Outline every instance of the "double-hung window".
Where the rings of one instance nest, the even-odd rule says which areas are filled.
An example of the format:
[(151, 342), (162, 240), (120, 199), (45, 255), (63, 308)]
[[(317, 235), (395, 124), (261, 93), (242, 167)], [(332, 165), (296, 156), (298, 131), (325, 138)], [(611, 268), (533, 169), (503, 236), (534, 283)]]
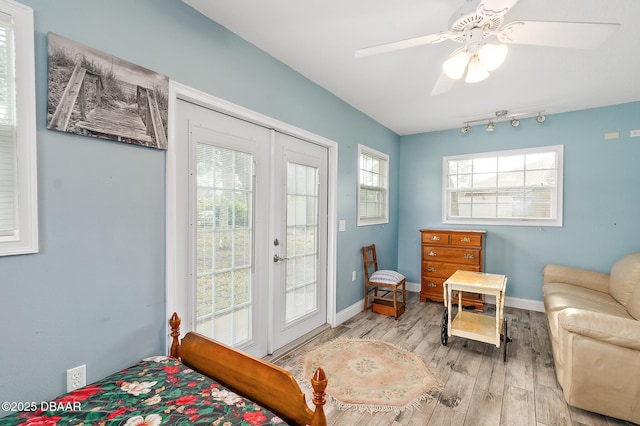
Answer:
[(562, 209), (563, 145), (514, 150), (443, 157), (443, 223), (503, 225), (555, 226), (562, 226)]
[(358, 186), (358, 226), (389, 223), (389, 202), (388, 185), (389, 178), (388, 169), (389, 157), (385, 154), (362, 145), (358, 145), (359, 161)]
[(32, 9), (12, 0), (0, 0), (0, 256), (38, 252), (37, 219), (36, 175), (35, 95), (34, 34)]

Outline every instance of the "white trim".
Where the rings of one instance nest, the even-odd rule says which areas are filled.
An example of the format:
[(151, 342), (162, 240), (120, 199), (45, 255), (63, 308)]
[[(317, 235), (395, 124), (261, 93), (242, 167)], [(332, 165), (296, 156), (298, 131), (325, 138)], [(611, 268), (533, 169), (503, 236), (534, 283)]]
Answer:
[[(525, 310), (529, 310), (539, 312), (545, 312), (543, 301), (510, 297), (505, 297), (505, 306)], [(363, 308), (364, 299), (360, 299), (359, 301), (337, 313), (336, 322), (336, 326), (342, 324), (361, 312)], [(407, 282), (407, 291), (419, 291), (419, 286), (417, 290), (413, 289), (420, 285), (417, 283), (411, 283)], [(485, 296), (485, 304), (495, 304), (495, 298)], [(408, 290), (410, 286), (413, 290)], [(435, 303), (433, 302), (425, 302), (428, 303)]]
[(0, 10), (14, 19), (15, 61), (17, 137), (17, 158), (18, 204), (17, 211), (18, 228), (16, 237), (6, 238), (0, 238), (0, 256), (33, 253), (38, 252), (37, 172), (36, 105), (35, 82), (34, 35), (33, 9), (11, 0), (0, 0)]
[(519, 309), (528, 310), (539, 312), (545, 312), (544, 305), (542, 301), (527, 299), (518, 298), (512, 297), (505, 297), (505, 306)]
[[(520, 309), (541, 312), (545, 312), (544, 305), (542, 301), (512, 297), (507, 296), (505, 299), (505, 306)], [(406, 290), (410, 292), (420, 292), (421, 288), (421, 284), (419, 283), (406, 281)], [(484, 303), (495, 305), (495, 297), (484, 295)], [(361, 300), (360, 304), (363, 304)]]
[(421, 290), (421, 283), (419, 283), (411, 282), (407, 281), (405, 287), (406, 285), (406, 291), (419, 293)]
[(178, 256), (177, 241), (177, 186), (176, 182), (177, 168), (176, 148), (177, 132), (176, 127), (177, 119), (176, 115), (177, 101), (179, 90), (171, 80), (169, 86), (168, 111), (168, 147), (165, 157), (165, 221), (165, 254), (166, 258), (165, 269), (166, 314), (165, 318), (167, 329), (165, 346), (169, 348), (171, 344), (170, 329), (167, 319), (171, 316), (173, 312), (177, 312), (181, 317), (185, 315), (185, 311), (181, 309), (184, 305), (184, 300), (179, 301), (178, 287), (177, 260)]
[[(364, 145), (358, 143), (357, 170), (357, 198), (356, 202), (357, 216), (357, 226), (362, 226), (386, 224), (389, 223), (389, 201), (390, 197), (389, 190), (389, 184), (390, 178), (389, 174), (390, 166), (390, 159), (389, 155)], [(360, 161), (363, 153), (365, 153), (373, 157), (378, 157), (379, 159), (384, 161), (383, 168), (384, 166), (384, 181), (382, 185), (385, 194), (384, 217), (380, 218), (364, 219), (361, 218), (360, 209), (360, 191), (362, 187), (361, 176), (361, 168)]]
[[(518, 309), (535, 311), (538, 312), (545, 312), (544, 305), (543, 301), (534, 300), (530, 299), (525, 299), (506, 296), (504, 306)], [(486, 295), (484, 297), (484, 303), (487, 304), (495, 305), (495, 297)]]
[[(174, 81), (170, 81), (169, 90), (169, 106), (168, 125), (169, 129), (168, 148), (166, 152), (166, 315), (167, 319), (175, 311), (184, 316), (187, 301), (185, 296), (178, 291), (180, 279), (177, 265), (178, 249), (176, 244), (178, 232), (177, 223), (178, 210), (176, 177), (179, 167), (176, 160), (176, 147), (178, 136), (176, 132), (176, 119), (177, 100), (180, 99), (200, 105), (298, 138), (312, 142), (327, 148), (329, 153), (328, 182), (328, 202), (327, 281), (327, 323), (333, 327), (337, 324), (336, 307), (336, 280), (337, 228), (338, 144), (331, 140), (272, 118)], [(190, 328), (183, 323), (183, 334)], [(171, 342), (167, 334), (167, 344)]]
[(359, 301), (337, 313), (336, 318), (336, 323), (334, 327), (343, 323), (347, 321), (356, 315), (362, 312), (363, 310), (364, 299), (360, 299)]
[[(563, 165), (564, 145), (554, 145), (552, 146), (543, 146), (509, 150), (476, 153), (448, 156), (442, 157), (442, 223), (447, 224), (521, 226), (563, 227)], [(555, 152), (557, 156), (556, 173), (555, 197), (551, 200), (552, 204), (551, 210), (554, 217), (547, 219), (533, 219), (511, 218), (500, 217), (496, 218), (450, 217), (449, 214), (449, 191), (447, 185), (447, 177), (448, 161), (453, 160), (469, 160), (493, 157), (500, 157), (536, 153), (542, 152)]]

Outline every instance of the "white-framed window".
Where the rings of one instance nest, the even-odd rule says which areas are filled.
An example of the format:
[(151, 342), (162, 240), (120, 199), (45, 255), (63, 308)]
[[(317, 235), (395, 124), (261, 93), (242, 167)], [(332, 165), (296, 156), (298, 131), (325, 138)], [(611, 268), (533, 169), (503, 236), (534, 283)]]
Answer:
[(443, 223), (465, 224), (540, 226), (562, 226), (563, 176), (563, 145), (531, 148), (443, 157)]
[(35, 105), (35, 76), (33, 9), (11, 0), (0, 0), (0, 255), (11, 255), (38, 252), (37, 214), (36, 130)]
[(388, 186), (389, 176), (388, 172), (389, 156), (383, 153), (367, 147), (363, 145), (358, 145), (358, 156), (359, 160), (358, 175), (358, 226), (380, 224), (388, 223), (389, 219), (389, 201)]

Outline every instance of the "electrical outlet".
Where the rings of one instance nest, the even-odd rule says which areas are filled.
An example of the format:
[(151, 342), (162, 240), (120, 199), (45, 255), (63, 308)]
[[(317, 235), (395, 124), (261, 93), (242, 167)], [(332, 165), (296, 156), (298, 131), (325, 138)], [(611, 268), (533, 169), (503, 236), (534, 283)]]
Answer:
[(71, 392), (86, 385), (86, 365), (83, 365), (67, 370), (67, 392)]

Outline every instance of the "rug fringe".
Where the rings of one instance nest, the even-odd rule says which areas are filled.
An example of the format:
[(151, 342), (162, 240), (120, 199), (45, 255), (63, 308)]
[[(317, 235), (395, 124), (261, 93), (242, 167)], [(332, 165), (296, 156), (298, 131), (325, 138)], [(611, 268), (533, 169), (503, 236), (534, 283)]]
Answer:
[[(326, 395), (328, 402), (332, 405), (341, 410), (355, 410), (362, 413), (366, 412), (370, 414), (376, 412), (390, 412), (392, 411), (397, 415), (408, 409), (415, 409), (420, 410), (421, 403), (424, 401), (431, 403), (437, 400), (437, 396), (433, 395), (435, 389), (430, 389), (430, 390), (417, 397), (409, 404), (402, 406), (378, 405), (357, 404), (349, 403), (345, 403), (336, 399), (329, 395)], [(442, 391), (438, 388), (437, 392), (438, 394)]]

